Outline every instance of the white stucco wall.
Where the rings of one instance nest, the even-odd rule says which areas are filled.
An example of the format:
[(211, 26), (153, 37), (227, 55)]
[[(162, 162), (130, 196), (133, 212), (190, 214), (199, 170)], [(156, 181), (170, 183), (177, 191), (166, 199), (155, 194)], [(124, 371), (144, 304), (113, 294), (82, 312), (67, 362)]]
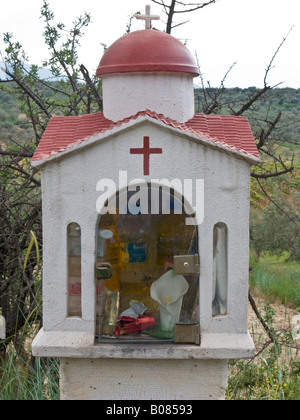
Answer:
[(102, 79), (103, 87), (103, 105), (105, 117), (115, 122), (122, 120), (139, 112), (147, 109), (161, 113), (165, 116), (182, 123), (193, 117), (194, 113), (194, 99), (193, 76), (188, 74), (155, 72), (157, 73), (130, 73), (105, 75)]
[(6, 326), (5, 319), (1, 314), (0, 316), (0, 341), (2, 338), (2, 340), (6, 338)]
[[(204, 221), (199, 228), (199, 243), (201, 264), (200, 285), (200, 325), (202, 334), (210, 333), (234, 335), (247, 333), (248, 253), (249, 181), (249, 163), (231, 155), (189, 140), (184, 134), (180, 135), (146, 121), (107, 139), (102, 143), (81, 149), (79, 153), (70, 153), (62, 160), (56, 160), (44, 167), (42, 175), (43, 199), (44, 270), (43, 284), (44, 332), (55, 331), (59, 332), (70, 331), (80, 332), (94, 336), (95, 324), (95, 283), (94, 274), (96, 225), (98, 217), (96, 210), (96, 201), (100, 194), (96, 190), (97, 181), (104, 178), (114, 179), (118, 184), (119, 170), (128, 170), (128, 181), (137, 178), (142, 178), (146, 180), (168, 178), (169, 180), (177, 178), (204, 179), (205, 185), (205, 208)], [(228, 228), (228, 315), (212, 318), (213, 234), (214, 224), (224, 222)], [(82, 318), (67, 318), (67, 227), (70, 222), (76, 222), (81, 226), (82, 238)], [(143, 157), (139, 155), (130, 155), (129, 149), (142, 147), (144, 136), (150, 136), (150, 147), (162, 147), (163, 155), (151, 155), (150, 164), (150, 176), (143, 177)]]

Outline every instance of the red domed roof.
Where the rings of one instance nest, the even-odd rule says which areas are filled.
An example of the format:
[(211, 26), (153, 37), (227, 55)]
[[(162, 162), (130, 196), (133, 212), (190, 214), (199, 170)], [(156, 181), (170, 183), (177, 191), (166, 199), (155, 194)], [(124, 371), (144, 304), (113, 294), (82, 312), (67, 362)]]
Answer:
[(172, 36), (166, 33), (154, 30), (147, 29), (129, 33), (118, 40), (110, 46), (103, 56), (97, 69), (96, 76), (101, 77), (107, 74), (135, 72), (178, 72), (189, 73), (195, 76), (200, 75), (197, 66), (189, 50), (178, 40)]

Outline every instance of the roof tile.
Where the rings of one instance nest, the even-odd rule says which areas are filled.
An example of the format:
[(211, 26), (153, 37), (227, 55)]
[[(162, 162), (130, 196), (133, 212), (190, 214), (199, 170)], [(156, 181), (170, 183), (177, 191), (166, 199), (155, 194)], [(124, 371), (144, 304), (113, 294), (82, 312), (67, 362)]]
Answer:
[(195, 114), (194, 117), (185, 123), (181, 123), (151, 111), (146, 111), (142, 111), (131, 117), (115, 123), (105, 118), (103, 113), (89, 114), (80, 116), (56, 117), (52, 117), (37, 148), (32, 160), (35, 161), (46, 160), (56, 154), (62, 153), (76, 144), (84, 142), (88, 142), (91, 137), (99, 133), (104, 133), (129, 122), (143, 116), (148, 116), (176, 129), (190, 133), (224, 147), (238, 152), (244, 154), (259, 158), (259, 154), (247, 117)]

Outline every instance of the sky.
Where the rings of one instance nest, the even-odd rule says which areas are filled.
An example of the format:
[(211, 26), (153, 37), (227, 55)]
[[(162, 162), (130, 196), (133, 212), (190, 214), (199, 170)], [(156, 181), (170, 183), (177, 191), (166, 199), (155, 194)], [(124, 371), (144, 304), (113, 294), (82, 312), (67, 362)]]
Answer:
[[(185, 42), (192, 54), (197, 57), (206, 85), (209, 81), (211, 86), (218, 87), (230, 67), (236, 63), (226, 78), (225, 86), (246, 88), (250, 86), (263, 87), (265, 71), (277, 49), (285, 37), (289, 34), (278, 54), (267, 79), (269, 85), (274, 86), (300, 88), (300, 0), (216, 0), (216, 3), (195, 12), (176, 15), (177, 23), (188, 20), (189, 22), (173, 30), (172, 35)], [(131, 15), (137, 11), (144, 12), (146, 4), (151, 4), (151, 13), (161, 17), (161, 21), (152, 21), (155, 29), (164, 30), (166, 17), (161, 6), (145, 0), (48, 0), (57, 22), (62, 22), (70, 27), (75, 19), (86, 11), (91, 14), (92, 21), (88, 27), (84, 29), (85, 34), (81, 41), (81, 48), (79, 52), (79, 60), (94, 74), (103, 54), (102, 43), (110, 45), (124, 34)], [(40, 18), (40, 11), (43, 0), (13, 0), (13, 8), (7, 0), (1, 8), (0, 21), (0, 52), (4, 53), (3, 33), (13, 33), (15, 41), (19, 41), (27, 53), (31, 64), (40, 64), (47, 56), (47, 48), (43, 41), (43, 22)], [(132, 30), (144, 29), (143, 21), (134, 20)], [(186, 3), (196, 2), (198, 0), (190, 0)], [(171, 0), (164, 0), (168, 5)], [(201, 82), (195, 78), (196, 84)]]

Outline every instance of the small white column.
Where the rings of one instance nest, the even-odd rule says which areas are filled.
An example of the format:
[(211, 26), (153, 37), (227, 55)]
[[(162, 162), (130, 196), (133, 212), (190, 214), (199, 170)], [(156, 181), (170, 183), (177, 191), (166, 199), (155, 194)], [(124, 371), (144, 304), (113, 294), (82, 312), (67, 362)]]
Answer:
[(0, 317), (0, 340), (4, 340), (6, 337), (6, 324), (5, 319), (1, 314)]

